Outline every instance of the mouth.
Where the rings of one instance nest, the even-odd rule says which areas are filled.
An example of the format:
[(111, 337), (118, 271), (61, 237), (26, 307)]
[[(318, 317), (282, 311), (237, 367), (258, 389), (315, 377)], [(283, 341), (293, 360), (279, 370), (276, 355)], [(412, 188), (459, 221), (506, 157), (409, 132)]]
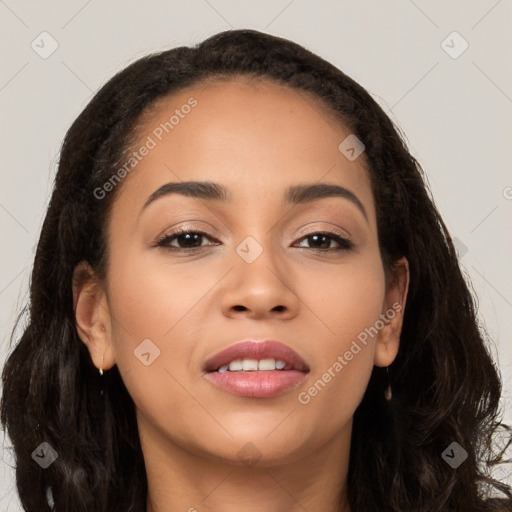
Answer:
[(255, 398), (269, 398), (283, 393), (298, 386), (310, 372), (310, 368), (304, 359), (289, 347), (275, 340), (266, 340), (259, 342), (247, 340), (235, 344), (223, 350), (207, 361), (203, 368), (209, 381), (222, 390), (240, 396)]

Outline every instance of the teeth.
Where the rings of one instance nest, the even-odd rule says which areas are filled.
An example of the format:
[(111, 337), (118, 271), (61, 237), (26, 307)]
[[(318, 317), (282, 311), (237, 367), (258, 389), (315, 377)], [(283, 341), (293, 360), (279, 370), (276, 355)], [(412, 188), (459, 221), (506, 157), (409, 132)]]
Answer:
[(232, 371), (239, 371), (243, 369), (242, 362), (242, 360), (234, 360), (236, 361), (232, 361), (229, 365), (229, 370)]
[(258, 370), (258, 361), (253, 359), (244, 359), (242, 362), (242, 367), (244, 371), (253, 370)]
[(261, 370), (275, 370), (276, 368), (276, 363), (275, 359), (271, 358), (269, 359), (263, 359), (259, 361), (258, 365), (258, 369)]
[(276, 370), (291, 369), (291, 365), (287, 365), (285, 362), (271, 358), (259, 360), (251, 359), (235, 360), (230, 362), (229, 365), (223, 365), (217, 370), (218, 372), (235, 371), (252, 371), (263, 370), (267, 371)]

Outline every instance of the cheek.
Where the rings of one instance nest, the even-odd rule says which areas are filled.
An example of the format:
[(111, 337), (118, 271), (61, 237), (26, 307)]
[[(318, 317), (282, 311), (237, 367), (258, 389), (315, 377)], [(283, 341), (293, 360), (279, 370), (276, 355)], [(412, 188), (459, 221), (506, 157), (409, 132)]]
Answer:
[(123, 342), (118, 344), (120, 351), (126, 351), (126, 337), (134, 344), (148, 338), (162, 344), (169, 343), (190, 319), (190, 314), (197, 303), (214, 285), (218, 278), (218, 271), (206, 272), (199, 269), (206, 268), (202, 263), (197, 265), (169, 263), (164, 256), (155, 257), (150, 250), (147, 254), (131, 256), (128, 252), (123, 258), (118, 258), (118, 264), (114, 266), (109, 279), (109, 294), (111, 298), (110, 306), (117, 330)]
[(151, 250), (146, 254), (131, 254), (128, 248), (121, 258), (112, 251), (112, 270), (109, 275), (109, 303), (113, 324), (113, 347), (117, 365), (125, 384), (137, 407), (148, 415), (167, 415), (166, 411), (180, 412), (186, 417), (190, 407), (190, 395), (184, 390), (189, 388), (191, 376), (197, 374), (197, 368), (193, 367), (193, 355), (198, 342), (203, 342), (208, 334), (205, 330), (206, 315), (218, 314), (218, 309), (214, 309), (209, 294), (230, 266), (221, 264), (210, 265), (203, 263), (169, 263), (164, 253), (157, 258)]
[(307, 303), (317, 317), (314, 342), (321, 346), (321, 350), (317, 350), (315, 360), (316, 364), (307, 385), (298, 396), (298, 401), (307, 409), (315, 410), (314, 416), (322, 419), (323, 428), (334, 431), (351, 417), (363, 397), (373, 368), (374, 358), (375, 332), (374, 327), (379, 320), (385, 295), (385, 277), (379, 260), (365, 264), (361, 261), (356, 265), (341, 268), (326, 275), (315, 273), (315, 285), (308, 286)]
[(308, 306), (305, 310), (305, 316), (309, 316), (309, 323), (322, 338), (329, 341), (328, 346), (333, 349), (342, 349), (346, 343), (357, 337), (366, 327), (373, 325), (380, 315), (385, 295), (385, 277), (380, 259), (370, 256), (356, 256), (346, 264), (300, 269), (300, 280), (297, 288), (302, 296), (301, 300)]

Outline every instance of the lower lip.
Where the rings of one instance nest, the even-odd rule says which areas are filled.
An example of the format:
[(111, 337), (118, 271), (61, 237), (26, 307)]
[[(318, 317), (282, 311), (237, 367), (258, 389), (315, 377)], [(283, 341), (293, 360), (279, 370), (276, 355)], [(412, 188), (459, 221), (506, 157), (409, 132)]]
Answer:
[(281, 394), (290, 389), (297, 387), (300, 382), (308, 375), (304, 372), (293, 370), (272, 370), (270, 371), (239, 371), (211, 372), (206, 374), (207, 376), (214, 385), (223, 390), (236, 395), (253, 398), (270, 398)]

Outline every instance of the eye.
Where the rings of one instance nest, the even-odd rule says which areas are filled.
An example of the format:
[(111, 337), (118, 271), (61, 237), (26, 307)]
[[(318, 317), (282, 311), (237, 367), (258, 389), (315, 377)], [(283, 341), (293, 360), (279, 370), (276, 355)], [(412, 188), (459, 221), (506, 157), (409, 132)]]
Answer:
[[(160, 238), (153, 246), (156, 247), (162, 247), (167, 250), (174, 251), (193, 251), (203, 246), (201, 242), (204, 237), (214, 241), (214, 239), (204, 232), (196, 230), (189, 230), (185, 228), (181, 228)], [(171, 244), (176, 241), (177, 245)], [(214, 244), (205, 244), (208, 245), (216, 245)]]
[[(310, 249), (325, 252), (336, 251), (349, 250), (353, 249), (354, 245), (352, 241), (345, 237), (340, 234), (329, 232), (318, 232), (309, 234), (300, 240), (306, 241), (310, 240), (315, 246)], [(341, 246), (337, 248), (331, 248), (330, 245), (333, 240)]]
[[(218, 245), (218, 241), (203, 231), (184, 228), (180, 228), (162, 237), (155, 242), (154, 247), (161, 247), (170, 251), (174, 251), (191, 252), (206, 246)], [(347, 250), (353, 249), (354, 245), (349, 239), (337, 233), (327, 232), (319, 232), (310, 234), (300, 239), (303, 241), (309, 241), (313, 246), (309, 249), (322, 252), (327, 252)], [(202, 244), (204, 237), (215, 243)], [(337, 243), (340, 247), (334, 248), (330, 246), (333, 241)]]

